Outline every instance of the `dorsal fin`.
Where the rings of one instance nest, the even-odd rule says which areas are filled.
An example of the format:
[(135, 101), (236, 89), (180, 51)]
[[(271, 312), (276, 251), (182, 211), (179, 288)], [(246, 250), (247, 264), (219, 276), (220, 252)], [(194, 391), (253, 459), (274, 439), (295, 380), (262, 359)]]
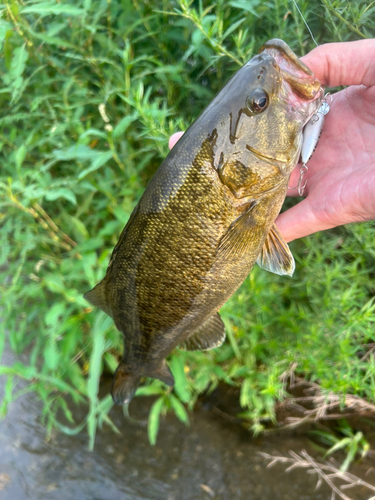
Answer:
[(102, 280), (100, 283), (95, 286), (92, 290), (84, 294), (84, 298), (93, 305), (98, 307), (107, 314), (113, 319), (113, 315), (106, 294), (105, 285)]
[(276, 225), (274, 223), (265, 241), (260, 254), (257, 260), (257, 264), (262, 268), (275, 274), (292, 276), (295, 268), (295, 264), (293, 256), (286, 242), (285, 242)]
[(178, 346), (181, 349), (189, 350), (193, 351), (198, 350), (207, 350), (221, 346), (225, 339), (225, 327), (218, 312), (209, 317), (188, 339), (187, 339)]

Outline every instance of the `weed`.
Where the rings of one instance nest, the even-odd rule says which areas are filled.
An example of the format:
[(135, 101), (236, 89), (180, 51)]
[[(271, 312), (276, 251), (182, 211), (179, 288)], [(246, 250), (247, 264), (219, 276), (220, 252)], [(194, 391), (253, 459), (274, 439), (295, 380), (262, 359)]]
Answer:
[[(168, 138), (174, 131), (186, 129), (240, 65), (250, 58), (267, 39), (281, 37), (301, 56), (314, 46), (293, 3), (286, 0), (221, 2), (188, 1), (140, 2), (136, 0), (95, 0), (28, 2), (13, 1), (0, 6), (1, 80), (0, 115), (0, 215), (2, 239), (0, 255), (3, 320), (0, 324), (0, 358), (6, 339), (18, 358), (12, 366), (0, 365), (0, 374), (8, 378), (0, 412), (4, 414), (14, 399), (28, 391), (33, 391), (44, 404), (43, 417), (49, 433), (55, 427), (72, 434), (86, 427), (92, 448), (97, 426), (106, 423), (117, 431), (110, 419), (111, 398), (98, 399), (98, 385), (103, 371), (114, 372), (122, 347), (121, 335), (98, 310), (94, 311), (81, 296), (103, 277), (114, 244), (149, 179), (166, 155)], [(150, 411), (149, 434), (151, 443), (155, 443), (161, 413), (171, 410), (185, 423), (189, 422), (185, 406), (191, 410), (199, 395), (224, 383), (241, 386), (241, 405), (254, 430), (261, 431), (263, 419), (274, 419), (275, 402), (287, 396), (282, 376), (291, 364), (296, 364), (296, 373), (320, 384), (323, 393), (352, 394), (373, 401), (375, 386), (373, 354), (365, 355), (374, 328), (374, 223), (363, 223), (311, 236), (290, 245), (298, 263), (294, 280), (255, 270), (221, 312), (228, 331), (228, 341), (220, 348), (207, 353), (175, 351), (168, 360), (177, 382), (173, 392), (158, 381), (148, 382), (136, 394), (154, 394), (157, 398)], [(301, 0), (298, 5), (319, 43), (375, 35), (371, 17), (374, 7), (366, 2), (325, 1), (321, 4)], [(87, 416), (84, 422), (74, 423), (70, 406), (87, 402)], [(61, 424), (58, 411), (63, 414), (71, 426)]]

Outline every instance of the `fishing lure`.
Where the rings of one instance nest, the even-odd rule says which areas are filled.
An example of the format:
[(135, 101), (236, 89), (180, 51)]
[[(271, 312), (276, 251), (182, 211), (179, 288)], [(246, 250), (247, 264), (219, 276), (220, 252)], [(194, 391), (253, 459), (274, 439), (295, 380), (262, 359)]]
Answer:
[(322, 104), (316, 113), (311, 118), (305, 126), (303, 132), (303, 139), (301, 153), (301, 160), (302, 164), (300, 168), (300, 177), (297, 185), (292, 188), (287, 189), (298, 189), (299, 196), (303, 196), (304, 190), (307, 184), (307, 180), (303, 181), (304, 177), (308, 170), (307, 163), (311, 158), (318, 144), (322, 131), (326, 114), (329, 112), (330, 108), (328, 100), (332, 101), (332, 97), (328, 92), (325, 96)]

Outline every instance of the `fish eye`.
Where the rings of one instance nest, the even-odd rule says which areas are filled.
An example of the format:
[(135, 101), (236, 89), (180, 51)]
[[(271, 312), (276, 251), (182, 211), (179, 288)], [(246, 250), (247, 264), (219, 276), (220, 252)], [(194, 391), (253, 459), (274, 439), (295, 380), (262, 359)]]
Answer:
[(252, 112), (257, 113), (263, 112), (268, 106), (269, 102), (269, 98), (267, 93), (262, 89), (256, 89), (247, 97), (246, 104), (247, 106)]

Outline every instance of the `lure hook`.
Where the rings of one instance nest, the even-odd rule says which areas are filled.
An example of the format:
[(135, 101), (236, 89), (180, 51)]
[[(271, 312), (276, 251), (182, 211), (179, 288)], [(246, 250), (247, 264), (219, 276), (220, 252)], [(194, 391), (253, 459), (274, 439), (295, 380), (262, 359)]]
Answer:
[(307, 184), (307, 178), (303, 183), (303, 179), (308, 170), (308, 168), (306, 164), (302, 164), (302, 166), (300, 168), (300, 174), (298, 182), (296, 186), (292, 187), (288, 187), (288, 189), (292, 190), (294, 189), (298, 189), (298, 192), (299, 196), (303, 196), (303, 193), (305, 188)]

